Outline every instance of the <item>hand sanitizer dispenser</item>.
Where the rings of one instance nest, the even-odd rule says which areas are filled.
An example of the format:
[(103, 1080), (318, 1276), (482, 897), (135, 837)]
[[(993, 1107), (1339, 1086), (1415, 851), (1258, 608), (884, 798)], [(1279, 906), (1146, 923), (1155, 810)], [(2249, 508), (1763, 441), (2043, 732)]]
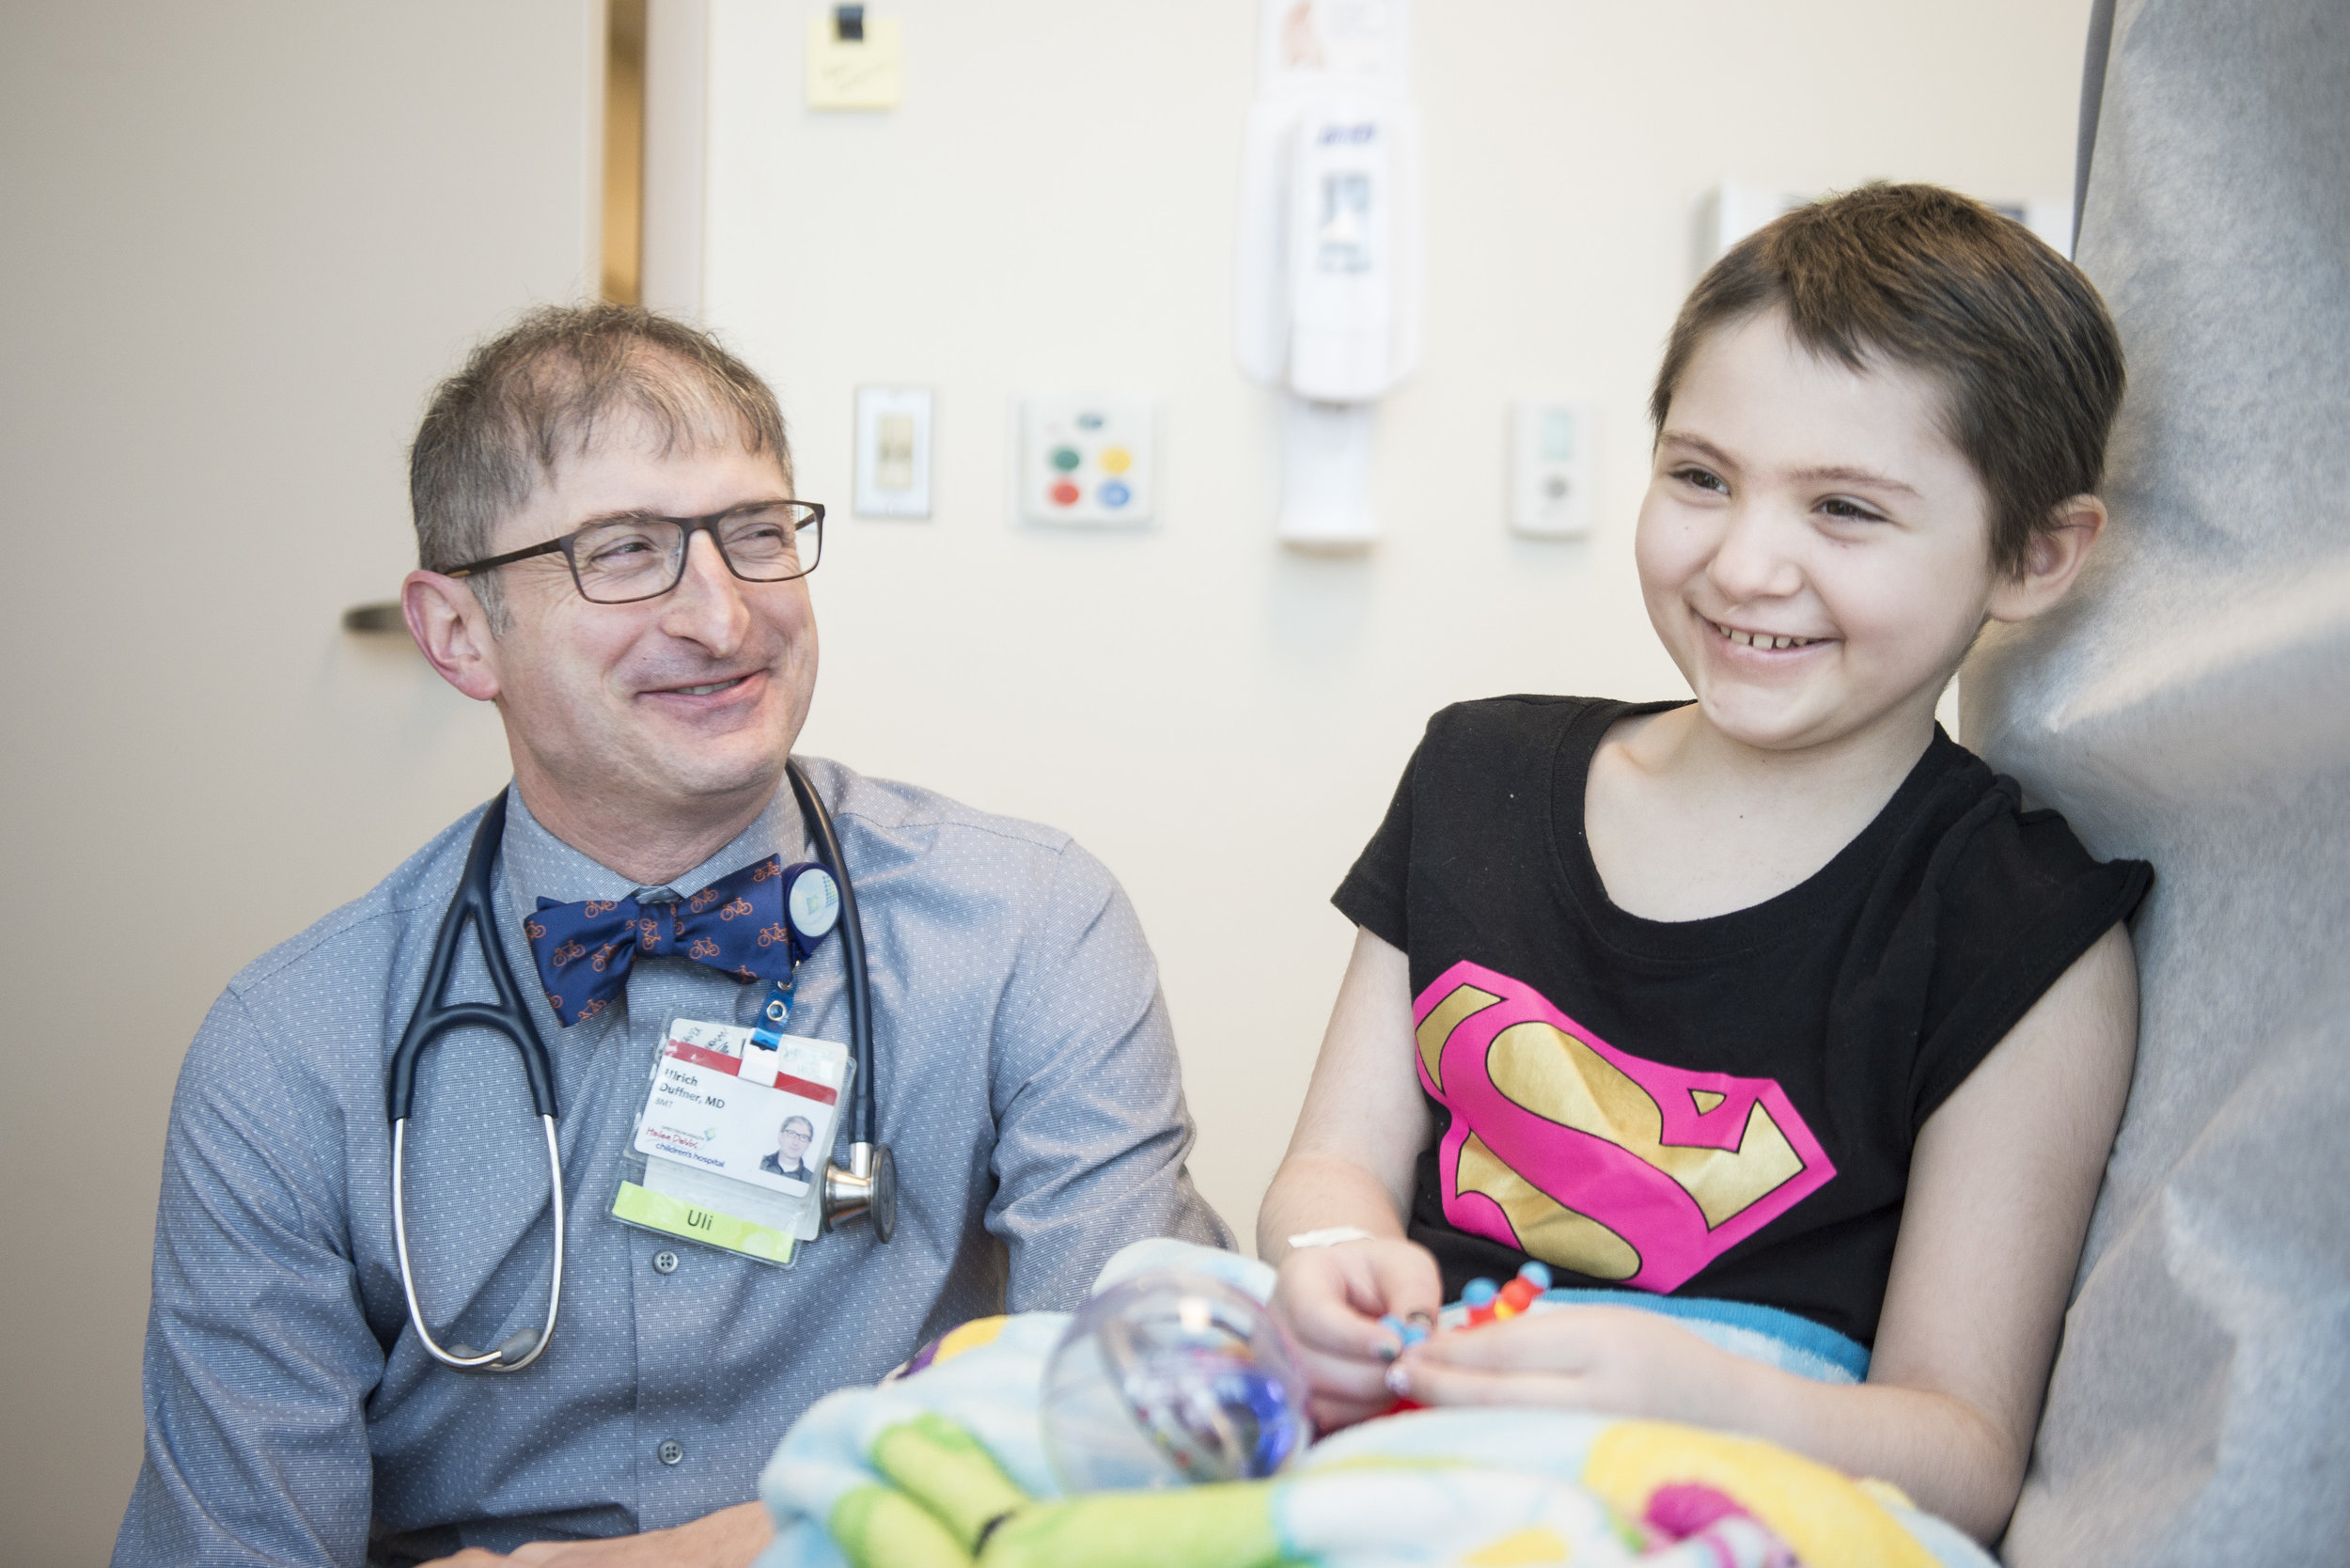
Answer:
[(1408, 0), (1262, 0), (1260, 91), (1245, 137), (1236, 298), (1236, 349), (1245, 374), (1283, 393), (1284, 471), (1278, 538), (1303, 546), (1345, 547), (1370, 543), (1378, 533), (1368, 501), (1372, 405), (1414, 368), (1420, 352), (1419, 135), (1417, 115), (1407, 100)]

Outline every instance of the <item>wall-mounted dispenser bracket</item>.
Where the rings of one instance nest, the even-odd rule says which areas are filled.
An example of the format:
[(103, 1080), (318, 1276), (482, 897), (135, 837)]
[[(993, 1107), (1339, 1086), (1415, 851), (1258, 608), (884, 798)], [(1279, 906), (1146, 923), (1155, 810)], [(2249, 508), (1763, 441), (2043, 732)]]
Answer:
[(1421, 154), (1418, 118), (1408, 100), (1409, 0), (1261, 0), (1259, 93), (1245, 132), (1236, 263), (1235, 349), (1244, 374), (1283, 393), (1283, 495), (1277, 533), (1285, 542), (1322, 548), (1364, 545), (1378, 537), (1370, 501), (1371, 407), (1412, 372), (1421, 352)]

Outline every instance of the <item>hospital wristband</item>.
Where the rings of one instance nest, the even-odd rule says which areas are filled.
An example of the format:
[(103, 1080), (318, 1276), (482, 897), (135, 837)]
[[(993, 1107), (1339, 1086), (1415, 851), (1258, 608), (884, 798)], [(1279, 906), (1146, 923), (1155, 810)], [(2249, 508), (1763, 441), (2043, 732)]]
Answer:
[(1375, 1239), (1371, 1233), (1357, 1227), (1339, 1226), (1311, 1231), (1290, 1236), (1286, 1242), (1292, 1249), (1328, 1247), (1351, 1242)]

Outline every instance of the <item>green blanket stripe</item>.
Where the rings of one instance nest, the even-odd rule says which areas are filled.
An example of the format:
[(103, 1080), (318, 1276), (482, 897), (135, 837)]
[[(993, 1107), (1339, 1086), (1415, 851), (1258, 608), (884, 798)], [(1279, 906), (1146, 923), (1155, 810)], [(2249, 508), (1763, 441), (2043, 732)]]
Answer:
[(882, 1486), (869, 1485), (850, 1489), (836, 1504), (826, 1524), (830, 1533), (855, 1568), (972, 1568), (973, 1559), (948, 1529), (917, 1503), (902, 1494)]
[(1097, 1493), (1031, 1509), (1006, 1521), (989, 1539), (979, 1560), (986, 1568), (1079, 1568), (1113, 1562), (1122, 1568), (1277, 1568), (1286, 1560), (1273, 1517), (1274, 1482), (1257, 1482), (1200, 1485), (1169, 1491)]
[(985, 1447), (962, 1427), (934, 1412), (884, 1428), (871, 1444), (870, 1462), (897, 1489), (874, 1484), (852, 1489), (834, 1507), (827, 1529), (856, 1568), (972, 1568), (975, 1553), (984, 1568), (1081, 1568), (1113, 1562), (1123, 1568), (1285, 1568), (1286, 1560), (1273, 1517), (1273, 1482), (1241, 1482), (1155, 1492), (1104, 1493), (1041, 1504), (1018, 1488)]
[(1032, 1505), (1032, 1499), (1010, 1480), (991, 1453), (964, 1429), (935, 1413), (928, 1412), (884, 1430), (873, 1442), (870, 1458), (874, 1466), (924, 1507), (949, 1530), (966, 1553), (976, 1550), (979, 1538), (992, 1521)]

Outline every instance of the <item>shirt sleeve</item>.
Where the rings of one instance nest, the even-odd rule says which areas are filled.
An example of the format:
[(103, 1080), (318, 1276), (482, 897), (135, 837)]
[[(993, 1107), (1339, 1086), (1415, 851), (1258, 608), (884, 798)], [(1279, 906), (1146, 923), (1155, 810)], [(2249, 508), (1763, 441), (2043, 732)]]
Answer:
[(146, 1456), (113, 1553), (116, 1568), (195, 1564), (364, 1564), (372, 1485), (363, 1403), (381, 1377), (384, 1354), (364, 1318), (342, 1219), (341, 1162), (333, 1154), (335, 1117), (321, 1089), (230, 994), (216, 1003), (191, 1049), (175, 1093), (165, 1149), (143, 1375)]
[(2131, 917), (2151, 885), (2153, 868), (2141, 860), (2096, 861), (2054, 810), (2017, 811), (2019, 792), (2012, 780), (1999, 778), (1993, 809), (1958, 855), (1935, 900), (1935, 960), (1926, 996), (1923, 1039), (1912, 1074), (1913, 1136), (2069, 968), (2112, 926)]
[(1431, 719), (1429, 729), (1409, 760), (1382, 823), (1333, 896), (1332, 902), (1347, 918), (1400, 950), (1409, 950), (1409, 928), (1406, 899), (1413, 828), (1415, 778), (1438, 721)]
[(1038, 911), (1027, 926), (995, 1028), (994, 1096), (997, 1128), (991, 1164), (997, 1184), (985, 1221), (1008, 1250), (1007, 1310), (1070, 1309), (1079, 1305), (1108, 1258), (1133, 1241), (1166, 1235), (1230, 1249), (1231, 1231), (1196, 1191), (1184, 1165), (1195, 1136), (1182, 1089), (1180, 1064), (1153, 957), (1132, 905), (1105, 868), (1073, 842), (1059, 850)]

